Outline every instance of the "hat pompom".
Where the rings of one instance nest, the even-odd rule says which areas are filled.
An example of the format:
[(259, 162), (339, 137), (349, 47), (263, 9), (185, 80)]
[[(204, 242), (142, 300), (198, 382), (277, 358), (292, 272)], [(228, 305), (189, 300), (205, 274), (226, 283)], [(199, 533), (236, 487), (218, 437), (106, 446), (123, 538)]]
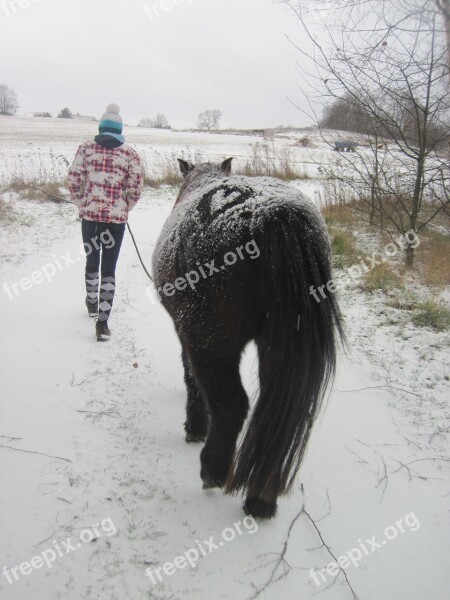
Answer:
[(118, 114), (120, 113), (120, 109), (118, 105), (114, 103), (112, 103), (108, 105), (106, 111), (107, 113)]

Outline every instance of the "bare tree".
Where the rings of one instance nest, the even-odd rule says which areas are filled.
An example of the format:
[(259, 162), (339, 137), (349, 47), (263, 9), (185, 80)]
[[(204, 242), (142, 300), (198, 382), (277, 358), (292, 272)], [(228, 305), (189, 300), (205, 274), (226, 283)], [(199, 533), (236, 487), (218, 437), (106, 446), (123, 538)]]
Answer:
[[(400, 25), (405, 17), (407, 18), (413, 15), (438, 15), (442, 21), (441, 29), (444, 33), (446, 39), (447, 55), (447, 61), (450, 69), (450, 0), (400, 0), (355, 0), (275, 0), (280, 3), (289, 6), (296, 14), (300, 14), (305, 18), (309, 15), (320, 15), (321, 20), (326, 22), (328, 27), (333, 28), (337, 31), (343, 28), (345, 23), (349, 29), (351, 23), (355, 30), (362, 33), (366, 31), (363, 25), (369, 15), (373, 14), (373, 9), (380, 10), (381, 6), (385, 17), (384, 23), (377, 23), (378, 28), (387, 26)], [(372, 27), (375, 27), (375, 21), (372, 19)]]
[[(351, 115), (365, 115), (362, 132), (366, 134), (357, 158), (343, 155), (340, 159), (341, 166), (331, 174), (353, 190), (361, 216), (390, 234), (422, 231), (443, 209), (448, 208), (448, 193), (450, 166), (447, 148), (450, 137), (449, 118), (450, 105), (448, 92), (449, 72), (446, 38), (436, 0), (406, 0), (402, 3), (385, 0), (331, 0), (325, 5), (336, 8), (332, 14), (326, 12), (322, 22), (309, 23), (300, 3), (288, 1), (302, 24), (314, 51), (309, 54), (299, 48), (314, 71), (300, 70), (305, 85), (309, 84), (307, 98), (318, 122), (316, 106), (337, 103)], [(406, 247), (406, 265), (413, 266), (414, 248), (411, 244)]]
[(15, 115), (19, 106), (17, 94), (13, 89), (9, 87), (5, 84), (0, 84), (0, 114), (7, 115)]
[(446, 37), (447, 53), (447, 59), (450, 68), (450, 0), (435, 0), (435, 3), (443, 18)]
[(216, 109), (214, 110), (208, 110), (200, 113), (198, 117), (198, 121), (197, 125), (199, 129), (206, 129), (209, 131), (219, 128), (221, 117), (222, 119), (222, 112)]
[(147, 128), (151, 128), (152, 126), (152, 120), (149, 118), (144, 118), (140, 120), (138, 124), (138, 127)]
[(140, 127), (152, 128), (161, 129), (170, 129), (171, 127), (166, 117), (163, 113), (158, 113), (155, 117), (151, 119), (149, 118), (145, 118), (141, 119), (138, 125)]
[(377, 128), (376, 123), (369, 112), (367, 112), (363, 106), (357, 105), (352, 102), (352, 97), (345, 93), (343, 97), (334, 99), (331, 104), (324, 106), (323, 115), (320, 124), (322, 128), (329, 129), (335, 129), (345, 131), (361, 133), (375, 133)]
[(159, 129), (170, 129), (171, 127), (166, 116), (162, 113), (158, 113), (155, 118), (151, 120), (151, 127)]

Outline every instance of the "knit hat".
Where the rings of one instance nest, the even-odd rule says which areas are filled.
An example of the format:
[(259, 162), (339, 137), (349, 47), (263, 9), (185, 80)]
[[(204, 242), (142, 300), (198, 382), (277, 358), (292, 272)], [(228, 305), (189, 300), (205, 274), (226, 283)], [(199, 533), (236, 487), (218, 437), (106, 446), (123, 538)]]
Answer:
[(120, 112), (119, 105), (112, 103), (107, 106), (106, 112), (102, 115), (99, 126), (99, 130), (100, 134), (104, 133), (108, 133), (121, 134), (123, 129), (123, 121)]

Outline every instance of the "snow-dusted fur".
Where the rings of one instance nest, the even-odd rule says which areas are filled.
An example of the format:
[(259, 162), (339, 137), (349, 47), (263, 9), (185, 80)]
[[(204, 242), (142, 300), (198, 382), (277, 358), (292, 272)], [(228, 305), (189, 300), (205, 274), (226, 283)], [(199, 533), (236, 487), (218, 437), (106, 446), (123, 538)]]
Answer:
[[(318, 287), (332, 280), (329, 241), (324, 222), (317, 208), (298, 191), (276, 179), (230, 176), (231, 159), (220, 165), (193, 165), (180, 161), (185, 180), (176, 203), (158, 240), (153, 259), (155, 279), (163, 304), (171, 316), (182, 345), (186, 384), (188, 389), (186, 432), (188, 441), (207, 440), (201, 454), (201, 475), (205, 487), (225, 486), (227, 492), (246, 491), (245, 510), (257, 517), (270, 517), (275, 514), (277, 496), (289, 490), (299, 467), (321, 399), (335, 367), (337, 330), (342, 335), (339, 310), (333, 293), (318, 303), (310, 293), (310, 285)], [(260, 388), (259, 397), (238, 450), (236, 441), (248, 412), (248, 400), (239, 375), (240, 356), (245, 346), (252, 339), (258, 347)], [(164, 294), (164, 285), (173, 283), (208, 263), (218, 268), (207, 277), (200, 276), (197, 284), (165, 288), (175, 293)], [(223, 258), (230, 252), (237, 254), (238, 247), (244, 257), (229, 266)], [(244, 253), (251, 248), (254, 254)]]

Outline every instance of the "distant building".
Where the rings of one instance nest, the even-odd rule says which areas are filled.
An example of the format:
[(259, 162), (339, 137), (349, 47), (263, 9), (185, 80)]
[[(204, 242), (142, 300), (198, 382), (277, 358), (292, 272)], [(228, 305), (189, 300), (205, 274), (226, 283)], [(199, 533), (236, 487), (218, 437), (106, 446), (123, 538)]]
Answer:
[(334, 149), (339, 152), (344, 151), (351, 152), (355, 152), (358, 145), (357, 143), (349, 141), (335, 141), (334, 144)]
[(93, 116), (81, 115), (78, 113), (77, 114), (73, 114), (73, 116), (72, 118), (76, 120), (87, 121), (97, 121), (96, 117)]

